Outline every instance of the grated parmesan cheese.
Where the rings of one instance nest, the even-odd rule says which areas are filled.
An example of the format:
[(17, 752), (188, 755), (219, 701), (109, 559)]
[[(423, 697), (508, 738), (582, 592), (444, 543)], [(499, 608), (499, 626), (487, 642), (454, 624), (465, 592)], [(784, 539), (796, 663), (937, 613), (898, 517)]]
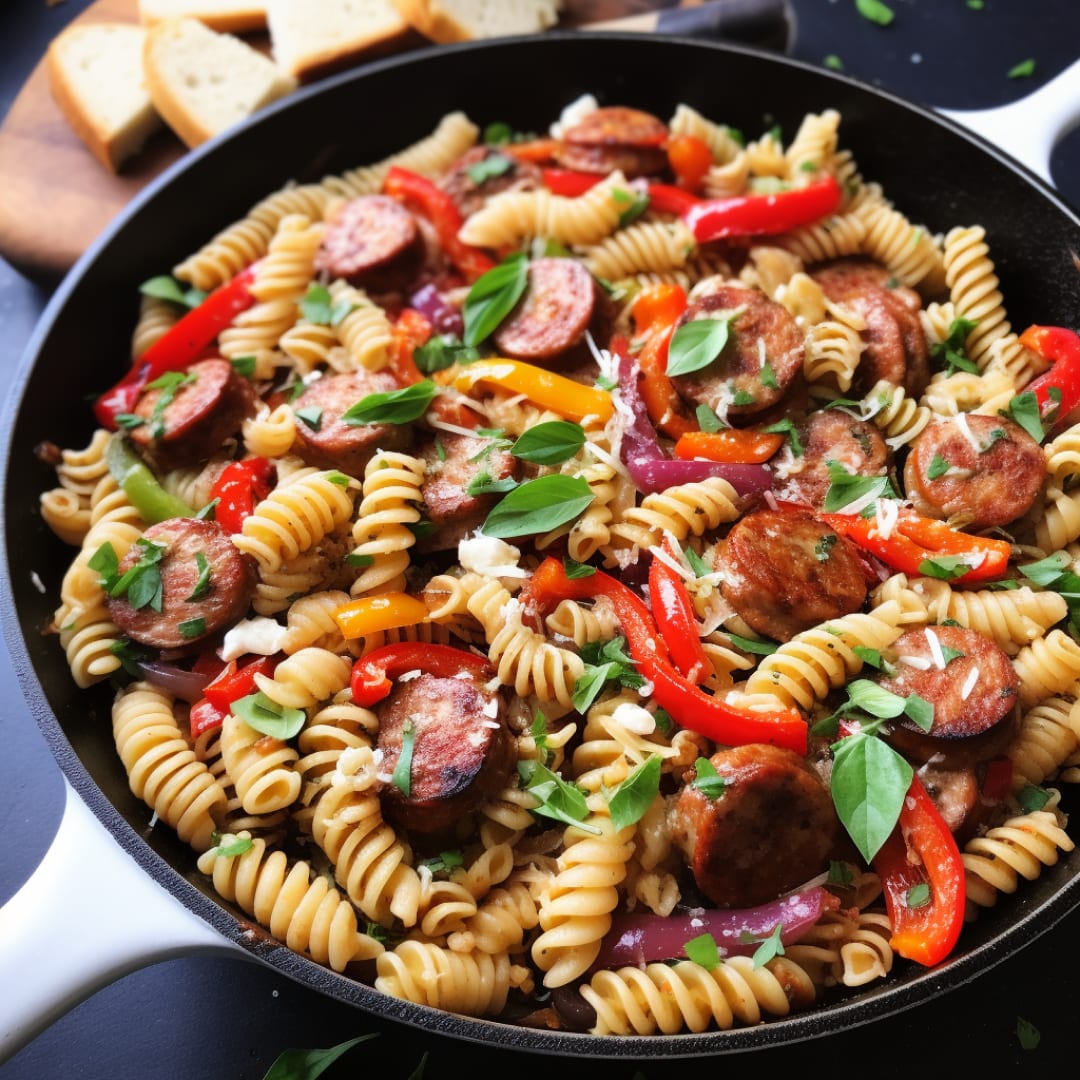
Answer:
[(922, 671), (928, 670), (931, 666), (931, 661), (924, 657), (909, 655), (898, 657), (898, 663), (907, 665)]
[(943, 652), (940, 640), (935, 632), (932, 628), (928, 627), (923, 630), (929, 646), (932, 659), (935, 667), (939, 670), (944, 670), (946, 666), (946, 661)]
[(655, 717), (646, 709), (639, 705), (629, 702), (624, 702), (617, 706), (612, 715), (613, 720), (631, 732), (645, 736), (652, 734), (656, 729)]
[(961, 700), (967, 701), (977, 682), (980, 674), (980, 668), (977, 665), (972, 667), (967, 676), (961, 689)]
[(970, 428), (965, 414), (959, 411), (954, 418), (957, 426), (967, 441), (969, 442), (976, 454), (980, 454), (980, 446), (979, 442)]

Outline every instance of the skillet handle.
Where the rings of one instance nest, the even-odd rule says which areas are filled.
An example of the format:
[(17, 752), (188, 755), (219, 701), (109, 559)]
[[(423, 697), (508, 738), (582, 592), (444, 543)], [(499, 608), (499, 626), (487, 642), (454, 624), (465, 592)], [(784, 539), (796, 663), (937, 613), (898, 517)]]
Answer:
[(129, 857), (65, 780), (65, 807), (58, 832), (36, 871), (0, 911), (0, 984), (8, 988), (0, 998), (0, 1064), (60, 1016), (105, 985), (130, 972), (162, 960), (198, 952), (246, 956), (245, 952), (183, 906)]
[(1025, 98), (1005, 106), (982, 110), (938, 110), (943, 115), (968, 128), (1013, 156), (1047, 183), (1054, 185), (1050, 168), (1051, 155), (1057, 141), (1080, 122), (1080, 59), (1053, 79)]

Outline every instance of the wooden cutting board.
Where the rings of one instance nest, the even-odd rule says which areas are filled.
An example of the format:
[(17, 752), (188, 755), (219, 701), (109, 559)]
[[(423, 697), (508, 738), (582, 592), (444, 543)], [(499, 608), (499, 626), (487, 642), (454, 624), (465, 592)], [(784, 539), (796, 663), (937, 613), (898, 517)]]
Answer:
[[(66, 122), (51, 94), (44, 60), (37, 65), (0, 126), (0, 176), (3, 180), (0, 201), (0, 255), (25, 276), (49, 285), (56, 283), (107, 225), (144, 186), (188, 152), (182, 142), (168, 130), (159, 131), (119, 175), (114, 175), (97, 161)], [(639, 15), (677, 5), (674, 0), (565, 0), (560, 26), (575, 27), (600, 21)], [(73, 22), (138, 22), (137, 0), (97, 0)], [(269, 48), (265, 34), (246, 38), (267, 53)]]

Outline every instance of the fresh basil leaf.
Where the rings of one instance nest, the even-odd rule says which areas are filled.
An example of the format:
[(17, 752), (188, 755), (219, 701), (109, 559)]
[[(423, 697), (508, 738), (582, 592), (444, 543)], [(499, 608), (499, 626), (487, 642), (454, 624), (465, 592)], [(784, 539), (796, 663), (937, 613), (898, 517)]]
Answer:
[(931, 896), (929, 883), (921, 882), (909, 888), (905, 896), (905, 904), (908, 909), (917, 909), (925, 906), (930, 903)]
[(345, 557), (346, 564), (355, 568), (361, 568), (370, 566), (374, 564), (374, 555), (361, 554), (354, 552), (350, 552)]
[(714, 970), (720, 963), (721, 959), (716, 941), (711, 933), (707, 932), (685, 942), (683, 947), (685, 954), (689, 960), (708, 971)]
[(832, 549), (839, 540), (838, 535), (829, 533), (821, 536), (815, 545), (814, 551), (816, 560), (820, 562), (825, 562), (829, 561)]
[(780, 389), (778, 384), (775, 372), (771, 364), (766, 360), (762, 365), (759, 375), (760, 382), (767, 388), (774, 389)]
[(617, 198), (619, 192), (614, 190), (612, 195), (616, 197), (615, 201), (627, 204), (620, 212), (618, 220), (618, 227), (623, 228), (635, 221), (648, 209), (650, 198), (646, 191), (627, 193), (627, 200)]
[(837, 512), (852, 503), (871, 495), (876, 498), (896, 496), (888, 476), (862, 476), (848, 472), (841, 462), (831, 459), (826, 464), (831, 483), (826, 495), (824, 506), (825, 512)]
[(333, 304), (330, 292), (325, 286), (317, 283), (311, 283), (303, 299), (299, 304), (300, 312), (307, 321), (316, 325), (331, 325)]
[(746, 638), (731, 631), (727, 631), (727, 636), (736, 647), (743, 651), (758, 655), (769, 655), (775, 652), (779, 646), (776, 642)]
[(380, 1033), (372, 1032), (325, 1049), (289, 1049), (281, 1053), (264, 1076), (263, 1080), (315, 1080), (341, 1056), (356, 1045), (376, 1037)]
[(965, 318), (956, 318), (949, 325), (946, 338), (943, 342), (933, 342), (930, 346), (931, 357), (942, 364), (948, 376), (959, 370), (974, 374), (978, 373), (978, 366), (966, 355), (966, 339), (979, 323)]
[(467, 363), (480, 359), (480, 352), (474, 347), (465, 345), (452, 335), (445, 334), (433, 336), (429, 341), (415, 349), (413, 357), (417, 367), (423, 374), (430, 374), (447, 368), (456, 363)]
[(256, 731), (285, 741), (294, 737), (302, 728), (306, 720), (306, 713), (302, 710), (279, 705), (259, 691), (230, 703), (230, 711), (244, 721)]
[(843, 739), (836, 745), (831, 781), (832, 794), (838, 816), (855, 845), (867, 863), (871, 862), (896, 825), (913, 775), (913, 770), (910, 764), (879, 738), (863, 734), (856, 734)]
[(528, 261), (524, 253), (518, 252), (509, 256), (501, 263), (480, 277), (471, 287), (466, 297), (463, 313), (464, 323), (464, 343), (469, 346), (477, 345), (491, 335), (516, 305), (525, 292), (528, 284)]
[(490, 494), (502, 494), (514, 490), (518, 485), (518, 481), (512, 476), (496, 479), (489, 472), (483, 471), (474, 476), (466, 488), (466, 494), (473, 497)]
[(1019, 566), (1020, 573), (1034, 584), (1044, 588), (1050, 588), (1062, 575), (1070, 564), (1069, 555), (1064, 550), (1040, 560)]
[(197, 638), (203, 635), (206, 631), (206, 621), (204, 617), (197, 617), (192, 619), (181, 622), (178, 626), (179, 633), (184, 639), (189, 640)]
[(599, 828), (583, 824), (588, 813), (585, 794), (581, 790), (565, 781), (558, 775), (536, 761), (520, 760), (517, 765), (519, 774), (525, 782), (526, 790), (539, 800), (539, 806), (532, 808), (532, 813), (577, 826), (588, 832), (599, 834)]
[(590, 565), (576, 561), (568, 556), (564, 556), (563, 561), (564, 572), (567, 578), (571, 580), (579, 579), (593, 576), (596, 572), (596, 568)]
[(1027, 783), (1017, 794), (1017, 800), (1024, 812), (1031, 812), (1042, 810), (1050, 799), (1049, 793), (1043, 788)]
[(661, 772), (661, 757), (655, 753), (631, 772), (620, 784), (609, 800), (609, 810), (613, 827), (616, 831), (637, 823), (653, 803), (658, 795)]
[(323, 413), (323, 407), (313, 406), (295, 410), (296, 417), (304, 422), (311, 430), (316, 432), (320, 430), (322, 421)]
[(436, 856), (421, 860), (420, 865), (424, 866), (431, 870), (433, 874), (455, 869), (464, 865), (464, 855), (460, 849), (442, 851)]
[(925, 732), (929, 732), (933, 727), (934, 708), (933, 704), (916, 693), (911, 693), (905, 700), (904, 713)]
[(971, 563), (962, 556), (958, 555), (938, 554), (932, 558), (922, 560), (919, 565), (918, 571), (921, 575), (942, 580), (950, 580), (962, 576), (972, 569)]
[(480, 530), (486, 535), (504, 539), (530, 534), (545, 533), (577, 518), (595, 500), (595, 494), (583, 478), (553, 474), (536, 478), (520, 485), (497, 504), (488, 516)]
[(411, 793), (411, 769), (415, 736), (415, 724), (412, 717), (407, 717), (402, 726), (402, 743), (400, 753), (392, 775), (391, 782), (407, 799)]
[(770, 934), (763, 940), (752, 956), (754, 969), (760, 968), (776, 957), (784, 955), (785, 951), (781, 938), (783, 923), (778, 923)]
[(511, 142), (513, 133), (511, 127), (507, 124), (503, 122), (495, 122), (490, 124), (484, 129), (483, 136), (483, 144), (490, 146), (504, 145)]
[(541, 465), (558, 465), (574, 457), (585, 444), (586, 438), (584, 430), (580, 424), (564, 420), (558, 420), (538, 424), (526, 430), (516, 441), (510, 449), (512, 455), (522, 460)]
[(684, 550), (684, 554), (692, 570), (697, 578), (703, 577), (713, 573), (713, 570), (693, 548), (688, 547)]
[[(125, 637), (121, 637), (113, 641), (109, 647), (110, 653), (118, 658), (124, 671), (129, 675), (136, 678), (142, 677), (144, 673), (139, 663), (149, 658), (150, 654), (149, 650)], [(74, 628), (74, 621), (69, 628)]]
[(349, 408), (342, 416), (345, 423), (354, 426), (379, 423), (403, 424), (415, 421), (425, 413), (438, 392), (438, 387), (431, 380), (422, 380), (399, 390), (373, 393), (366, 396)]
[(502, 176), (514, 167), (513, 159), (503, 154), (488, 154), (488, 156), (466, 167), (466, 172), (472, 182), (477, 185), (483, 184), (486, 180)]
[(949, 462), (939, 454), (935, 454), (927, 470), (927, 477), (930, 481), (936, 479), (948, 472), (951, 467)]
[(1045, 437), (1045, 432), (1040, 413), (1038, 401), (1034, 392), (1027, 391), (1013, 397), (1008, 404), (1007, 411), (1012, 420), (1025, 430), (1037, 442), (1041, 443)]
[(713, 409), (705, 404), (699, 404), (695, 413), (698, 424), (702, 432), (709, 433), (715, 433), (724, 429), (726, 425), (722, 422)]
[(348, 487), (352, 481), (351, 477), (337, 470), (333, 470), (326, 473), (325, 478), (327, 481), (341, 487)]
[(163, 601), (163, 586), (158, 564), (165, 555), (165, 545), (142, 537), (137, 540), (136, 544), (141, 551), (138, 561), (113, 583), (109, 589), (109, 595), (113, 597), (125, 596), (129, 604), (137, 611), (148, 606), (161, 613)]
[(941, 648), (943, 656), (944, 662), (947, 666), (953, 659), (962, 658), (967, 654), (964, 651), (956, 649), (941, 643)]
[(851, 864), (844, 861), (836, 860), (831, 860), (828, 873), (827, 885), (844, 886), (852, 884), (854, 880), (854, 873)]
[(848, 699), (851, 706), (857, 708), (878, 719), (886, 719), (898, 717), (905, 711), (905, 698), (893, 693), (870, 680), (858, 679), (850, 683), (847, 688)]
[(114, 418), (118, 426), (126, 431), (130, 431), (142, 426), (147, 422), (144, 418), (136, 414), (126, 413), (119, 413)]
[(765, 433), (777, 433), (786, 435), (790, 441), (793, 457), (798, 458), (804, 455), (804, 450), (798, 435), (797, 428), (794, 422), (789, 418), (785, 418), (761, 429)]
[(668, 376), (675, 376), (689, 374), (707, 367), (719, 357), (728, 342), (731, 325), (739, 312), (731, 312), (725, 316), (694, 319), (678, 327), (670, 340), (666, 372)]
[(118, 580), (118, 568), (119, 560), (111, 543), (106, 540), (89, 559), (87, 564), (89, 568), (99, 572), (99, 583), (103, 590), (110, 592), (113, 585)]
[(858, 12), (866, 19), (884, 27), (890, 25), (895, 16), (893, 10), (880, 0), (855, 0)]
[(147, 280), (140, 285), (139, 290), (143, 295), (167, 301), (189, 309), (196, 307), (206, 298), (207, 293), (202, 290), (184, 287), (175, 279), (167, 275), (160, 275)]
[(1035, 59), (1029, 58), (1014, 65), (1007, 73), (1007, 77), (1012, 79), (1028, 77), (1034, 74), (1035, 68)]
[(215, 835), (211, 839), (216, 840), (215, 847), (216, 854), (221, 857), (235, 857), (251, 850), (254, 845), (253, 840), (249, 837), (242, 837), (229, 833)]
[(251, 379), (255, 377), (257, 363), (257, 359), (254, 355), (248, 356), (237, 357), (230, 359), (230, 363), (234, 370), (240, 375), (245, 378)]
[(572, 693), (572, 705), (582, 715), (589, 709), (608, 682), (616, 680), (620, 673), (620, 665), (614, 661), (597, 666), (587, 665), (582, 675), (577, 678)]
[(726, 782), (708, 758), (700, 757), (695, 760), (695, 778), (691, 781), (690, 786), (701, 791), (708, 799), (716, 799), (722, 795), (726, 786)]

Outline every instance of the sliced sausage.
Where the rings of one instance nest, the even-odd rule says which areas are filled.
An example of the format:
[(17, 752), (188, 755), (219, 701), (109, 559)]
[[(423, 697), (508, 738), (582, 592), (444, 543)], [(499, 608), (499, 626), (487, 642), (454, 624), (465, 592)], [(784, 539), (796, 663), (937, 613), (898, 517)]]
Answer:
[[(247, 613), (257, 582), (254, 561), (239, 551), (222, 528), (214, 522), (192, 518), (174, 518), (149, 526), (142, 539), (164, 546), (164, 551), (156, 566), (161, 582), (160, 612), (150, 603), (135, 609), (129, 598), (131, 593), (107, 600), (110, 616), (122, 632), (137, 642), (160, 649), (174, 649), (195, 645), (228, 627)], [(119, 573), (123, 575), (137, 565), (146, 553), (146, 545), (136, 543), (119, 562)], [(204, 559), (209, 573), (201, 586)]]
[(974, 767), (952, 769), (940, 768), (931, 763), (919, 767), (918, 776), (924, 787), (933, 800), (944, 821), (960, 843), (974, 834), (981, 823), (987, 819), (993, 804), (984, 800), (981, 793), (978, 772)]
[(679, 327), (697, 319), (716, 319), (732, 312), (739, 312), (730, 324), (727, 342), (720, 355), (707, 366), (691, 373), (673, 376), (672, 381), (679, 395), (694, 408), (703, 404), (736, 423), (738, 417), (760, 413), (776, 404), (802, 371), (804, 358), (804, 335), (788, 311), (758, 290), (739, 285), (719, 283), (692, 301), (679, 320)]
[(355, 286), (375, 292), (384, 292), (403, 288), (414, 279), (424, 260), (425, 247), (416, 219), (403, 205), (391, 197), (382, 195), (367, 195), (350, 199), (338, 205), (328, 217), (323, 241), (315, 260), (315, 269), (332, 277), (345, 279)]
[(813, 626), (858, 610), (867, 598), (867, 582), (856, 547), (808, 512), (763, 509), (745, 515), (730, 531), (721, 549), (722, 595), (754, 630), (771, 639), (785, 641)]
[(564, 132), (561, 145), (557, 155), (560, 164), (566, 168), (606, 175), (618, 169), (628, 178), (659, 175), (667, 170), (667, 154), (664, 146), (669, 134), (667, 126), (657, 116), (630, 107), (614, 106), (600, 108), (588, 114), (578, 123)]
[(187, 467), (208, 460), (226, 440), (238, 432), (244, 419), (255, 412), (256, 396), (250, 381), (238, 373), (228, 361), (216, 358), (193, 363), (177, 386), (148, 389), (140, 396), (133, 410), (144, 422), (130, 431), (131, 439), (141, 448), (160, 472)]
[(831, 795), (814, 770), (791, 750), (762, 744), (750, 744), (716, 752), (709, 760), (726, 784), (719, 795), (711, 796), (688, 782), (678, 795), (669, 818), (673, 841), (684, 852), (700, 892), (718, 907), (750, 907), (771, 901), (826, 870), (839, 829)]
[(487, 199), (500, 192), (533, 190), (541, 186), (542, 174), (539, 168), (530, 162), (522, 161), (491, 146), (476, 146), (471, 148), (457, 161), (440, 181), (439, 186), (451, 196), (461, 213), (466, 218), (481, 208)]
[(494, 343), (501, 354), (528, 362), (545, 364), (560, 358), (567, 359), (567, 354), (582, 342), (598, 307), (598, 285), (583, 264), (571, 258), (547, 257), (531, 261), (528, 271), (528, 281), (525, 293), (494, 334)]
[(915, 760), (950, 768), (961, 768), (983, 762), (1002, 752), (1013, 738), (1019, 722), (1018, 703), (1019, 678), (1009, 658), (995, 642), (974, 630), (948, 624), (905, 631), (887, 652), (887, 658), (894, 670), (879, 680), (880, 686), (904, 698), (916, 693), (933, 706), (933, 723), (928, 733), (905, 715), (891, 722), (887, 737), (897, 750)]
[(470, 495), (467, 490), (472, 483), (485, 475), (495, 482), (520, 476), (520, 462), (507, 451), (499, 449), (491, 439), (439, 432), (436, 438), (422, 448), (418, 454), (427, 464), (422, 490), (424, 517), (435, 526), (431, 534), (418, 539), (414, 549), (418, 553), (456, 549), (461, 540), (480, 526), (493, 506), (501, 497), (499, 493)]
[(412, 442), (412, 428), (407, 424), (378, 423), (354, 425), (342, 419), (343, 414), (368, 395), (401, 389), (389, 372), (374, 372), (361, 369), (354, 372), (326, 376), (313, 383), (294, 403), (294, 411), (306, 415), (312, 422), (301, 417), (297, 419), (294, 451), (309, 465), (319, 468), (337, 469), (354, 477), (362, 477), (365, 466), (377, 450), (405, 450)]
[[(502, 789), (509, 779), (516, 757), (516, 744), (506, 724), (506, 703), (499, 691), (489, 691), (471, 678), (444, 678), (425, 673), (413, 679), (399, 682), (378, 710), (379, 723), (378, 748), (383, 752), (380, 773), (380, 800), (387, 819), (408, 830), (429, 834), (446, 831), (484, 800)], [(391, 779), (401, 757), (407, 721), (412, 725), (412, 748), (408, 795)]]
[(803, 452), (800, 457), (794, 454), (791, 441), (787, 441), (773, 460), (775, 478), (773, 488), (777, 498), (803, 503), (822, 510), (831, 482), (828, 466), (829, 461), (839, 462), (849, 473), (862, 476), (881, 476), (887, 473), (890, 455), (888, 447), (879, 429), (872, 423), (859, 420), (840, 410), (824, 409), (813, 412), (796, 429)]
[(829, 299), (849, 306), (865, 320), (866, 326), (861, 336), (866, 345), (856, 375), (856, 388), (864, 394), (877, 382), (882, 379), (903, 387), (910, 396), (919, 396), (930, 380), (929, 349), (919, 316), (923, 301), (917, 292), (898, 283), (887, 268), (871, 260), (859, 258), (845, 258), (816, 269), (810, 274), (820, 285)]
[(1041, 490), (1046, 474), (1044, 453), (1038, 443), (1016, 423), (1004, 417), (975, 414), (959, 414), (955, 417), (934, 419), (913, 442), (903, 472), (906, 493), (917, 511), (933, 518), (950, 519), (976, 530), (1008, 524), (1028, 512)]

